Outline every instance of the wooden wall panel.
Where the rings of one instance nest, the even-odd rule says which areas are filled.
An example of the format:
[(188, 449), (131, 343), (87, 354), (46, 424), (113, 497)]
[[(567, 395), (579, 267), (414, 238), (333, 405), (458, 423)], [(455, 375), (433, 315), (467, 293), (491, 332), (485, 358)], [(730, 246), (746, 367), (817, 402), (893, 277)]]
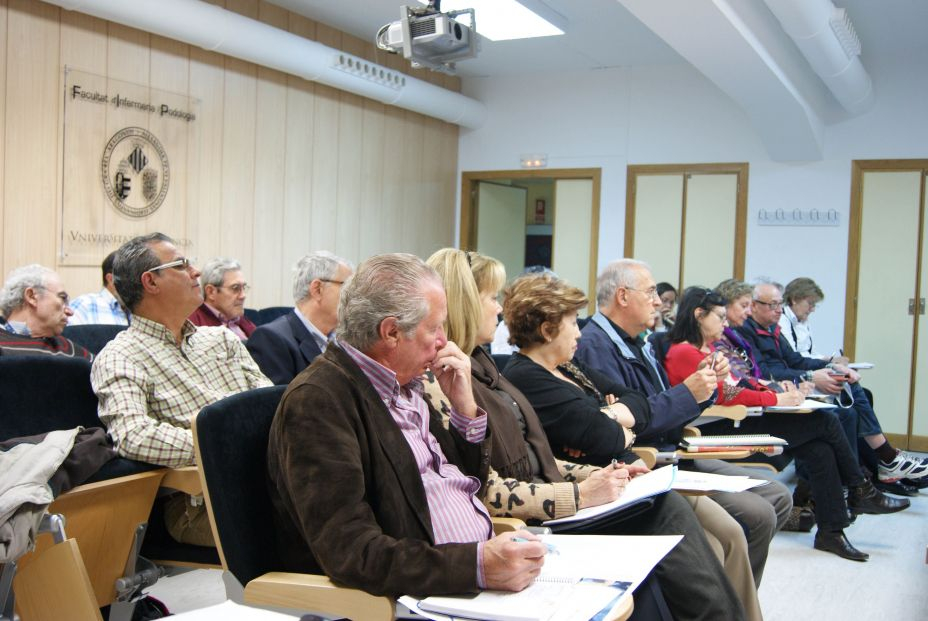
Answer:
[[(291, 269), (298, 259), (310, 250), (311, 190), (314, 183), (312, 176), (312, 147), (314, 139), (313, 126), (315, 84), (288, 75), (286, 135), (285, 152), (284, 219), (282, 253), (281, 290), (287, 294), (285, 300), (292, 303), (292, 274)], [(291, 14), (289, 31), (311, 39), (315, 37), (315, 24), (305, 18)]]
[[(338, 174), (340, 91), (317, 83), (315, 87), (315, 102), (313, 118), (314, 137), (312, 163), (311, 213), (309, 237), (309, 250), (323, 249), (337, 252), (336, 223), (336, 213), (338, 208), (337, 181)], [(325, 45), (336, 48), (340, 47), (341, 42), (340, 33), (322, 24), (317, 24), (315, 40)]]
[[(186, 196), (169, 196), (187, 206), (181, 218), (162, 210), (146, 220), (132, 221), (136, 233), (160, 230), (193, 243), (187, 253), (203, 261), (221, 254), (239, 258), (253, 287), (248, 305), (256, 307), (291, 303), (291, 267), (300, 256), (313, 249), (328, 249), (356, 263), (377, 252), (406, 251), (426, 256), (435, 249), (452, 243), (458, 130), (456, 126), (157, 36), (31, 0), (0, 0), (0, 219), (0, 269), (4, 274), (14, 266), (36, 261), (59, 267), (72, 296), (100, 288), (97, 260), (64, 266), (59, 262), (62, 183), (64, 66), (125, 83), (142, 93), (156, 89), (194, 98), (197, 118), (185, 153), (169, 153), (174, 178), (188, 177)], [(214, 4), (442, 86), (460, 90), (459, 79), (410, 69), (403, 58), (378, 52), (370, 42), (351, 37), (262, 0), (208, 0)], [(80, 157), (99, 159), (103, 142), (126, 122), (117, 109), (95, 124), (78, 129), (89, 145)], [(124, 216), (106, 207), (81, 219), (82, 230), (103, 232)], [(79, 192), (103, 192), (89, 179)], [(156, 133), (170, 130), (155, 118), (151, 128)]]
[[(78, 12), (64, 11), (60, 14), (61, 22), (59, 61), (61, 79), (58, 87), (64, 89), (64, 68), (105, 76), (107, 72), (107, 50), (108, 44), (107, 23)], [(84, 210), (85, 229), (91, 231), (105, 230), (104, 211), (94, 199), (103, 191), (95, 180), (89, 183), (76, 183), (74, 172), (65, 169), (63, 176), (59, 174), (56, 210), (61, 218), (61, 199), (64, 183), (70, 196), (74, 198), (76, 203), (89, 206)], [(81, 154), (75, 159), (86, 158), (96, 160), (100, 158), (100, 149), (98, 137), (106, 132), (105, 116), (99, 115), (87, 115), (85, 122), (70, 128), (72, 144), (68, 145), (72, 152)], [(72, 265), (58, 267), (63, 282), (72, 294), (101, 288), (100, 271)], [(72, 105), (65, 95), (64, 108)], [(65, 235), (69, 234), (66, 226)]]
[[(290, 288), (283, 283), (290, 273), (282, 258), (283, 254), (281, 243), (267, 243), (267, 240), (281, 240), (284, 233), (284, 194), (287, 129), (287, 75), (259, 66), (257, 76), (257, 117), (255, 129), (255, 186), (253, 215), (252, 262), (250, 267), (244, 266), (246, 279), (254, 285), (245, 305), (257, 308), (279, 304), (290, 299)], [(288, 29), (288, 14), (286, 10), (266, 2), (260, 2), (258, 19), (281, 29)]]
[(385, 106), (377, 101), (365, 100), (362, 115), (361, 180), (360, 190), (359, 239), (359, 258), (370, 256), (383, 251), (386, 245), (384, 239), (384, 226), (370, 226), (366, 223), (378, 222), (381, 214), (386, 212), (384, 204), (384, 151), (383, 147), (385, 138)]
[[(347, 92), (340, 92), (338, 135), (339, 139), (338, 149), (336, 234), (337, 245), (334, 252), (343, 257), (359, 257), (360, 244), (362, 161), (359, 155), (363, 147), (364, 98)], [(361, 57), (365, 46), (358, 40), (343, 34), (339, 48)]]
[[(256, 66), (235, 59), (227, 58), (225, 68), (225, 80), (223, 137), (221, 161), (222, 167), (221, 220), (215, 223), (220, 232), (220, 255), (237, 259), (244, 265), (252, 265), (252, 252), (251, 237), (253, 232), (249, 226), (254, 206), (255, 178), (255, 138), (257, 111), (256, 106)], [(214, 257), (202, 256), (201, 263)]]
[(196, 255), (199, 261), (218, 255), (220, 251), (220, 228), (217, 224), (221, 217), (222, 183), (222, 152), (224, 121), (224, 58), (220, 55), (197, 48), (190, 47), (189, 52), (189, 94), (199, 100), (197, 121), (198, 129), (192, 135), (188, 149), (196, 181), (188, 190), (188, 202), (191, 208), (187, 210), (186, 230), (188, 239), (195, 240), (195, 248), (189, 253)]
[[(0, 0), (0, 84), (6, 85), (7, 47), (8, 43), (7, 32), (7, 19), (8, 13), (7, 0)], [(3, 164), (5, 157), (6, 96), (0, 96), (0, 200), (4, 199), (4, 190), (5, 168)], [(5, 236), (3, 232), (6, 228), (6, 223), (4, 219), (4, 212), (0, 208), (0, 247), (0, 279), (5, 279), (6, 272), (4, 268), (5, 262)]]
[(4, 274), (15, 266), (37, 262), (51, 267), (57, 263), (57, 210), (56, 183), (52, 175), (59, 176), (58, 140), (59, 114), (59, 45), (60, 41), (59, 10), (49, 4), (27, 0), (10, 0), (7, 21), (7, 42), (5, 127), (3, 208)]

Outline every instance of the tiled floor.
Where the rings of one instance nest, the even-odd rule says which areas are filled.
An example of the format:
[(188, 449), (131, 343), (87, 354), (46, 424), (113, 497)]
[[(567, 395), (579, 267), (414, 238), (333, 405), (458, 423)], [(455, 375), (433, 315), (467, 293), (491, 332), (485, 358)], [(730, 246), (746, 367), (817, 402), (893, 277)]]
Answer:
[[(888, 621), (923, 621), (928, 618), (928, 565), (925, 561), (928, 542), (928, 489), (912, 500), (912, 507), (900, 513), (884, 516), (861, 516), (845, 533), (856, 547), (871, 554), (867, 563), (852, 562), (812, 548), (813, 533), (780, 532), (773, 541), (763, 583), (759, 594), (766, 621), (790, 621), (810, 619), (884, 619)], [(164, 601), (173, 612), (182, 612), (218, 603), (226, 598), (220, 570), (197, 570), (162, 579), (150, 590), (151, 594)], [(780, 475), (787, 482), (792, 476), (791, 469)]]

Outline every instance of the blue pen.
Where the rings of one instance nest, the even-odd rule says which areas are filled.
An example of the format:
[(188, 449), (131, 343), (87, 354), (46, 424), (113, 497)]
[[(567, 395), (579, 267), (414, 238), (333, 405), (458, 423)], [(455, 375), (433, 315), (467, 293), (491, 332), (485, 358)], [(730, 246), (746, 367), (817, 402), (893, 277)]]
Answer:
[[(556, 547), (551, 544), (544, 542), (542, 542), (545, 546), (548, 554), (560, 554)], [(511, 540), (514, 542), (523, 543), (529, 542), (529, 540), (521, 537), (515, 537)]]

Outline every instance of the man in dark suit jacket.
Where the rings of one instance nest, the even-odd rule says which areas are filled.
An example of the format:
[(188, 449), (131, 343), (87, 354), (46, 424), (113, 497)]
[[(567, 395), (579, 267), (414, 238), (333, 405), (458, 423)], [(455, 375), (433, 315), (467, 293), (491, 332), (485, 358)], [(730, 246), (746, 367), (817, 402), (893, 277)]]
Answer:
[[(646, 264), (630, 259), (620, 259), (609, 264), (599, 276), (597, 284), (597, 302), (599, 310), (582, 330), (576, 358), (588, 366), (627, 386), (643, 392), (648, 398), (652, 413), (651, 426), (638, 435), (639, 444), (662, 444), (668, 440), (675, 445), (680, 439), (682, 425), (697, 417), (717, 386), (714, 369), (701, 368), (679, 385), (671, 387), (665, 373), (639, 334), (651, 326), (660, 303), (654, 278)], [(684, 469), (720, 474), (768, 479), (766, 484), (741, 493), (716, 492), (710, 496), (742, 525), (745, 531), (755, 584), (760, 585), (772, 537), (785, 523), (792, 508), (790, 492), (784, 485), (755, 469), (747, 469), (715, 459), (683, 461)]]
[[(472, 592), (482, 588), (522, 590), (540, 573), (546, 548), (525, 530), (493, 537), (490, 518), (477, 494), (486, 480), (489, 464), (486, 413), (475, 405), (472, 391), (469, 358), (445, 338), (443, 327), (447, 308), (443, 286), (434, 271), (414, 255), (381, 255), (364, 262), (346, 288), (339, 311), (338, 337), (317, 362), (299, 374), (286, 391), (272, 423), (268, 448), (268, 476), (278, 554), (286, 570), (326, 573), (333, 581), (377, 595), (428, 595)], [(445, 430), (440, 415), (423, 400), (420, 375), (430, 367), (451, 403), (451, 429)], [(514, 543), (515, 535), (530, 541)]]
[(294, 271), (293, 293), (296, 306), (292, 312), (259, 327), (252, 334), (247, 343), (247, 348), (262, 371), (277, 385), (287, 384), (325, 349), (329, 337), (336, 327), (338, 301), (342, 285), (351, 276), (353, 269), (351, 263), (324, 250), (308, 254), (299, 260)]

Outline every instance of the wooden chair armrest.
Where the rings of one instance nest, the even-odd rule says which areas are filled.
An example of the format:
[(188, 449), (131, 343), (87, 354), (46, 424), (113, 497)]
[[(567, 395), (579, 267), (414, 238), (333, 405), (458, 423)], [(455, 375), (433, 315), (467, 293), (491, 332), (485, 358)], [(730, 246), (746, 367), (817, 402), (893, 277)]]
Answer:
[(716, 405), (708, 408), (702, 412), (701, 416), (710, 417), (718, 417), (738, 421), (745, 419), (747, 415), (747, 407), (743, 405), (723, 406)]
[(652, 447), (633, 447), (632, 450), (644, 463), (649, 469), (654, 467), (656, 463), (657, 455), (658, 452), (656, 448)]
[(161, 481), (161, 487), (169, 488), (178, 490), (192, 496), (198, 496), (203, 494), (203, 489), (197, 466), (187, 466), (185, 467), (168, 469), (164, 471), (163, 477)]
[(697, 437), (701, 436), (701, 432), (698, 427), (692, 426), (685, 426), (682, 432), (682, 435), (684, 438), (689, 437)]
[(496, 535), (517, 530), (523, 529), (527, 526), (524, 521), (516, 518), (498, 517), (491, 517), (494, 531)]
[(676, 453), (678, 459), (710, 459), (731, 460), (744, 459), (750, 456), (751, 452), (746, 450), (738, 451), (699, 452), (689, 452), (679, 449)]
[(280, 572), (270, 572), (252, 580), (244, 588), (244, 601), (248, 604), (272, 606), (325, 613), (333, 616), (376, 621), (392, 621), (395, 613), (395, 601), (387, 597), (375, 596), (360, 590), (337, 586), (328, 577), (320, 575)]
[(621, 598), (605, 617), (605, 621), (626, 621), (632, 614), (634, 610), (633, 599), (631, 596)]

